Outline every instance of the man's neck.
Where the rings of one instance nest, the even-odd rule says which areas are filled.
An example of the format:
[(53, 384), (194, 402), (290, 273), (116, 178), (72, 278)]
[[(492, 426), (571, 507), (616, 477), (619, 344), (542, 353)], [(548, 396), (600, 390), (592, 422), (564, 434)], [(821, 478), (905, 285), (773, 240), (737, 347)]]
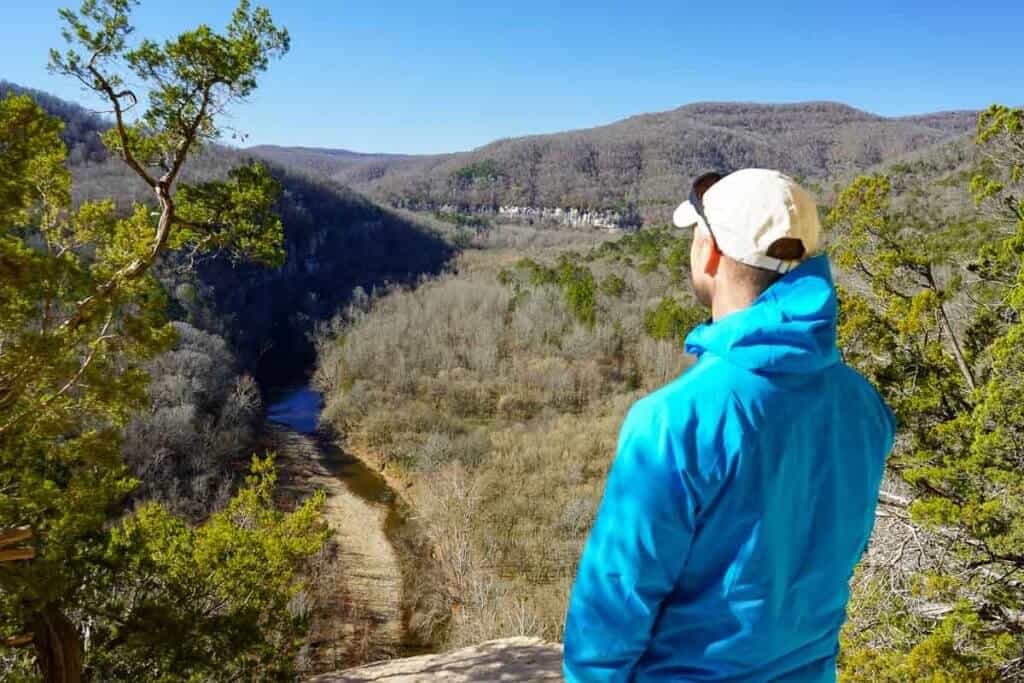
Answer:
[(749, 292), (741, 291), (735, 291), (715, 296), (712, 302), (712, 317), (713, 321), (717, 321), (733, 313), (749, 308), (757, 298), (757, 295)]

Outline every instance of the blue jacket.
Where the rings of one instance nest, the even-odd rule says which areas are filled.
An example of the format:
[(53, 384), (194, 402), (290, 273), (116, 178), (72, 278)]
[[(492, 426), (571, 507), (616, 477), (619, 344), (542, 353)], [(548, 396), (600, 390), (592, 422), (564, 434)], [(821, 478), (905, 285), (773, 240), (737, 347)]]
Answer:
[(564, 671), (568, 681), (834, 681), (839, 630), (845, 619), (849, 580), (870, 536), (885, 458), (893, 443), (895, 419), (873, 387), (842, 361), (836, 345), (837, 304), (827, 257), (818, 255), (770, 286), (750, 307), (692, 331), (685, 346), (699, 361), (677, 380), (634, 404), (625, 421), (604, 497), (582, 557), (570, 601), (564, 635)]

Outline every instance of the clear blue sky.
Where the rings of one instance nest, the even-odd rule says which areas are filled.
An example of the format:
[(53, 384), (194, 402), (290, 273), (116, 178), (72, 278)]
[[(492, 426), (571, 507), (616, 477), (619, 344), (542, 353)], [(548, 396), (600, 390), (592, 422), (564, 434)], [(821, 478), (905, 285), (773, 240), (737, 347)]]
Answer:
[[(249, 134), (249, 143), (295, 144), (387, 152), (436, 152), (469, 149), (500, 137), (595, 126), (638, 113), (670, 109), (690, 102), (713, 100), (780, 102), (832, 99), (885, 115), (984, 107), (994, 101), (1020, 105), (1024, 99), (1024, 1), (963, 2), (904, 0), (781, 2), (750, 0), (683, 2), (566, 2), (523, 0), (508, 2), (264, 0), (276, 19), (292, 32), (292, 52), (271, 67), (251, 101), (235, 109), (232, 125)], [(61, 45), (56, 8), (76, 4), (77, 0), (10, 0), (1, 12), (5, 22), (0, 43), (0, 77), (79, 101), (84, 99), (76, 84), (46, 73), (47, 48)], [(202, 22), (221, 28), (234, 5), (233, 0), (145, 0), (134, 12), (138, 35), (163, 37)]]

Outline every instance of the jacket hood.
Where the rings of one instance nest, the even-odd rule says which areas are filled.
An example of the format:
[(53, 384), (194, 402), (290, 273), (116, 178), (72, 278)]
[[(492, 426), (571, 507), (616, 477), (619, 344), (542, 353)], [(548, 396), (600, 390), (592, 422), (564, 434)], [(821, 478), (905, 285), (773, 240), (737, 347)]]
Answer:
[(836, 345), (837, 300), (829, 262), (826, 255), (819, 255), (808, 260), (787, 274), (762, 293), (749, 308), (736, 312), (716, 321), (698, 326), (685, 339), (686, 352), (699, 356), (708, 352), (744, 369), (766, 374), (802, 374), (815, 372), (839, 362), (840, 355)]

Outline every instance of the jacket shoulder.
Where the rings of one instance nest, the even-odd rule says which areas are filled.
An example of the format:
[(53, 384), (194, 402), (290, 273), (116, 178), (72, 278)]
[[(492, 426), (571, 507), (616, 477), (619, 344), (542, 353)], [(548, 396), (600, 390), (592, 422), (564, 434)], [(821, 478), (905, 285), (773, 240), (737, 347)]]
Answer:
[(632, 410), (649, 417), (661, 416), (671, 422), (695, 417), (697, 413), (708, 414), (728, 410), (735, 407), (737, 390), (748, 387), (751, 383), (750, 373), (736, 367), (721, 358), (709, 354), (701, 359), (676, 379), (636, 402)]
[(860, 396), (863, 404), (867, 407), (866, 412), (871, 413), (867, 417), (877, 421), (883, 431), (887, 434), (885, 438), (891, 447), (898, 425), (896, 416), (874, 385), (858, 371), (845, 363), (841, 363), (836, 366), (836, 371), (843, 382)]
[(735, 459), (743, 451), (743, 441), (749, 436), (749, 426), (744, 409), (736, 397), (737, 382), (745, 381), (726, 361), (713, 357), (700, 361), (674, 381), (636, 402), (630, 410), (623, 428), (624, 435), (642, 433), (660, 442), (660, 455), (671, 461), (664, 463), (680, 474), (697, 494), (699, 503), (710, 499), (733, 467)]

